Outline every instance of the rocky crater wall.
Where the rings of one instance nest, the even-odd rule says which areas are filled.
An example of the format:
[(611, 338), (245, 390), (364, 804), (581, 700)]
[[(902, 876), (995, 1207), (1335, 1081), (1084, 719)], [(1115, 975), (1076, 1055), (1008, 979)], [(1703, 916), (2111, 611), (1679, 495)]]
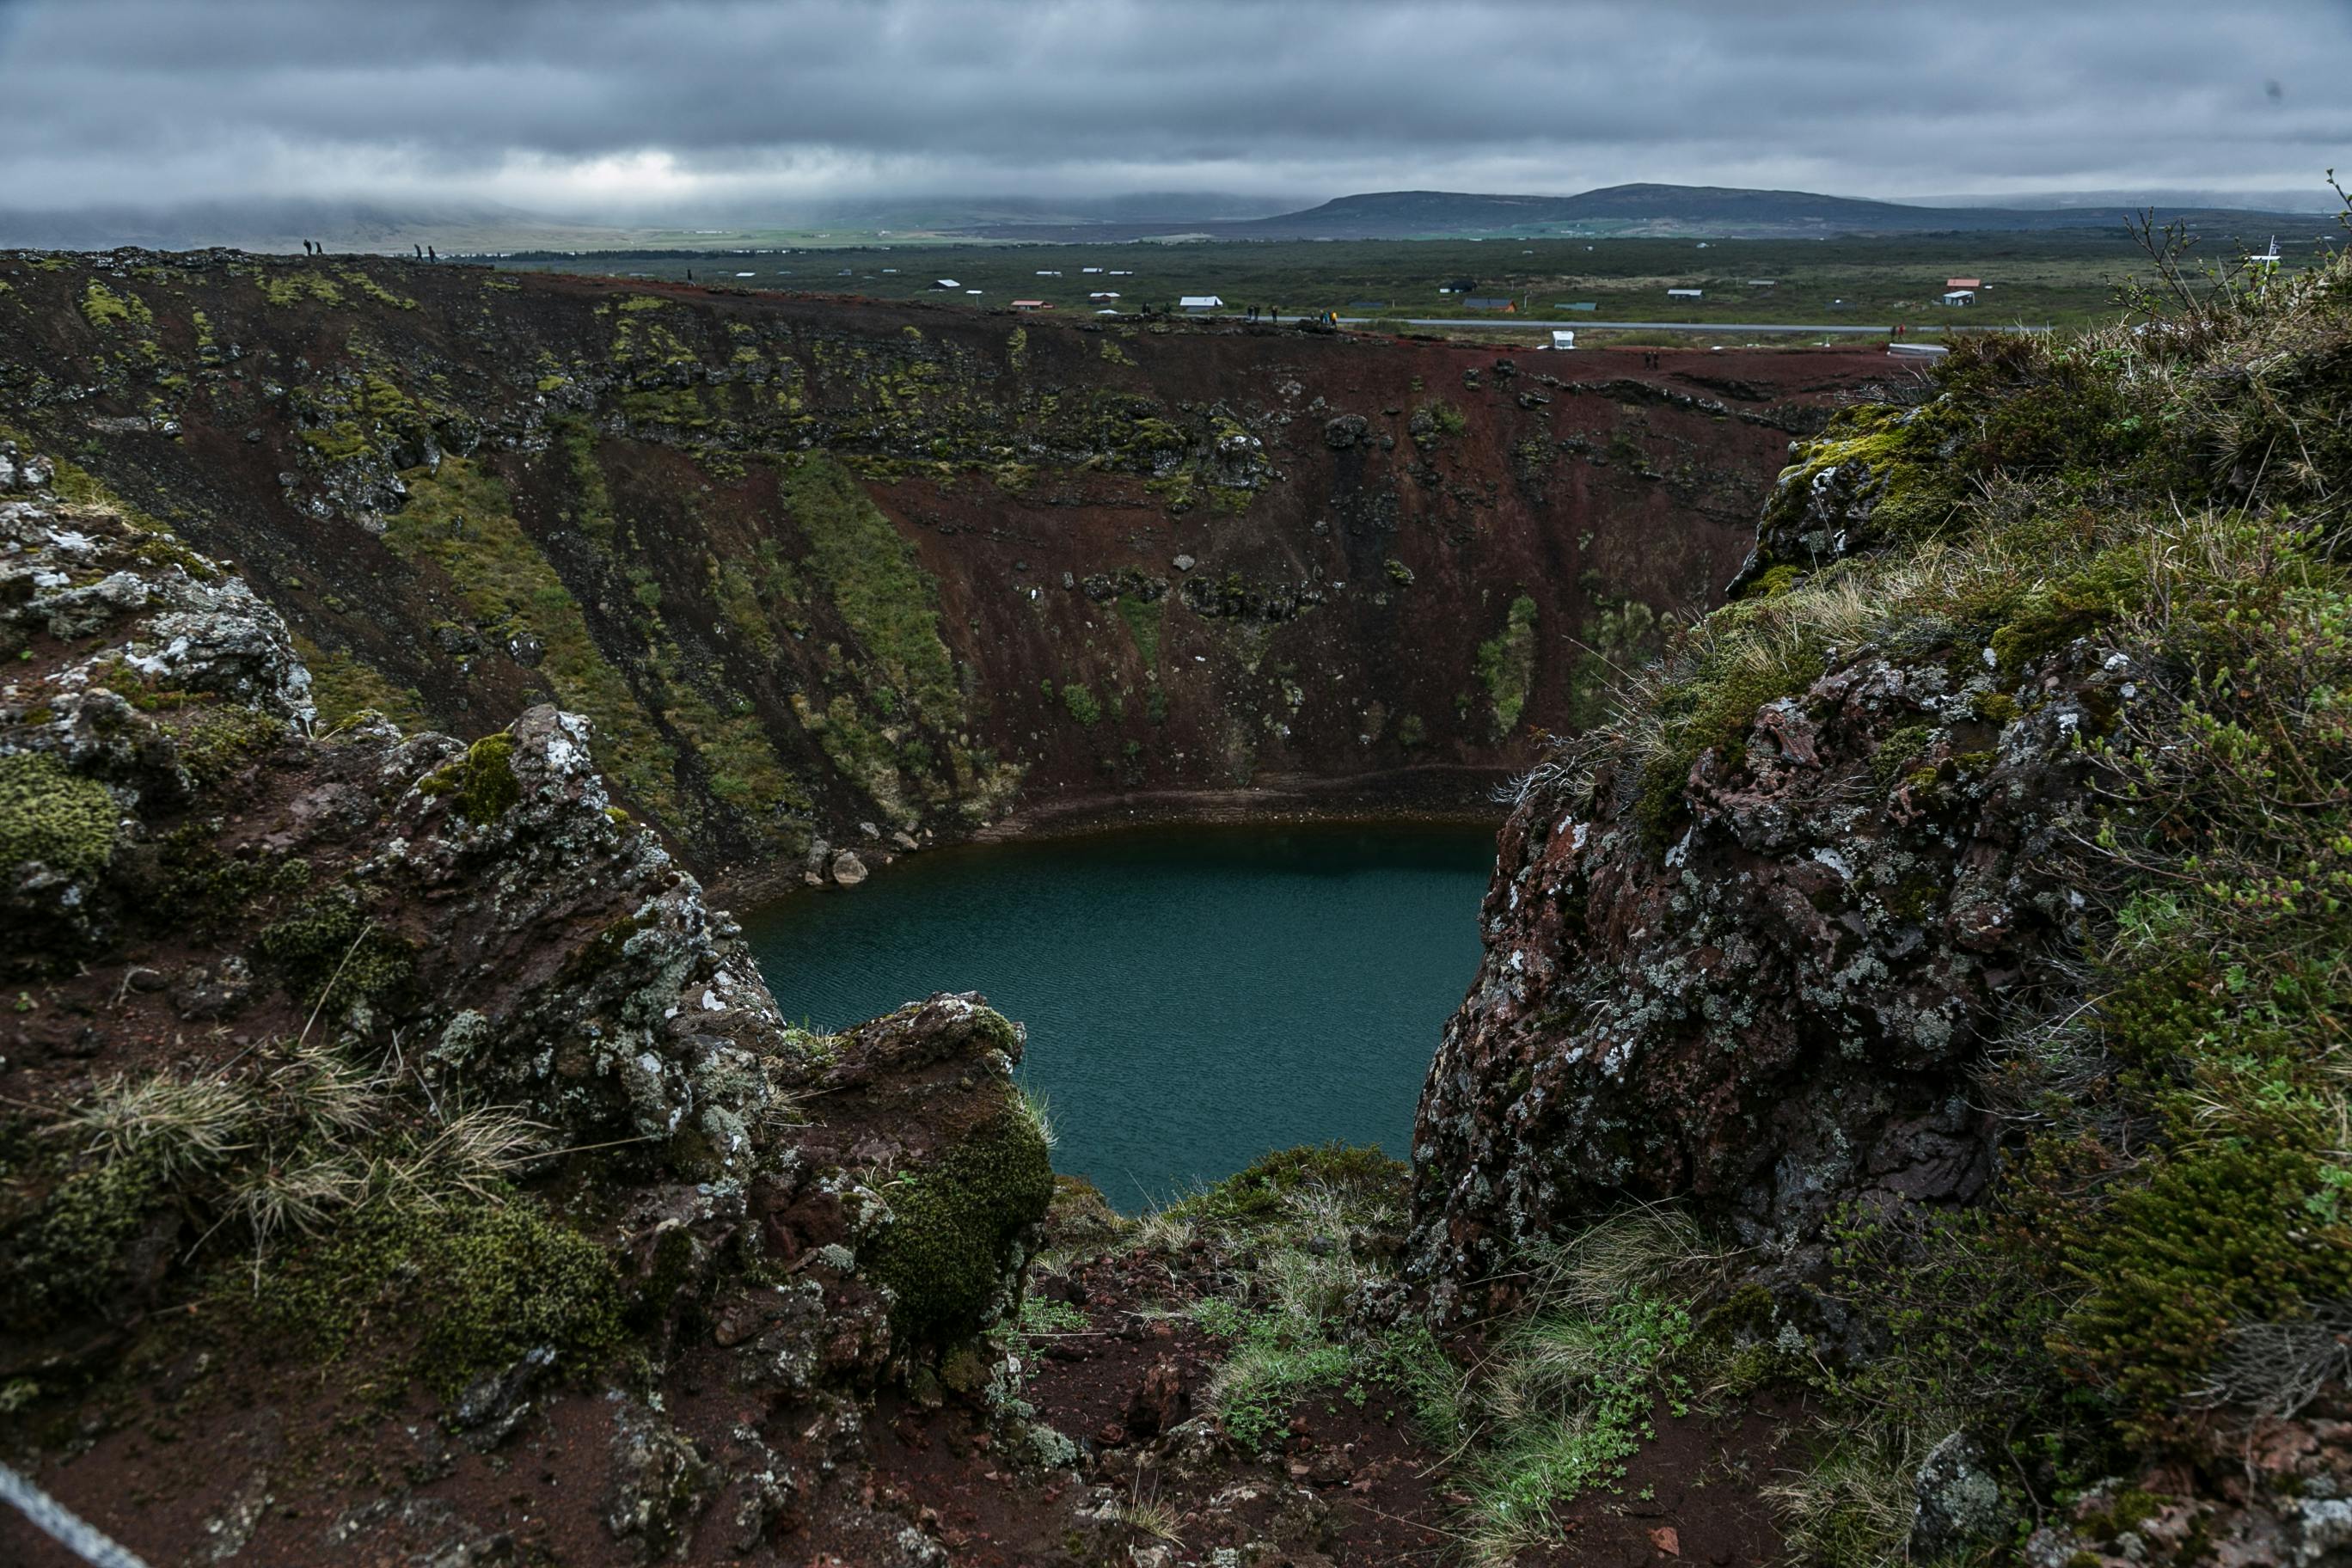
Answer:
[(0, 419), (58, 457), (67, 487), (102, 487), (238, 569), (294, 629), (330, 721), (361, 709), (478, 735), (545, 701), (590, 716), (614, 794), (697, 868), (772, 884), (924, 843), (1059, 819), (1242, 803), (1463, 807), (1549, 732), (1591, 722), (1614, 666), (1639, 662), (1666, 621), (1712, 604), (1749, 548), (1753, 519), (1790, 441), (1885, 371), (1881, 356), (1833, 352), (1670, 353), (1654, 372), (1631, 355), (1526, 353), (1269, 328), (1040, 317), (360, 260), (131, 253), (0, 256)]

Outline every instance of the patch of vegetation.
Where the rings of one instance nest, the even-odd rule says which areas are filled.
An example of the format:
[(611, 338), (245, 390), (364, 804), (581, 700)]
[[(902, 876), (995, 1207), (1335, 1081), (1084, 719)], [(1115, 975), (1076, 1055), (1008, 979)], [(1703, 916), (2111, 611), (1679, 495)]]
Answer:
[(1008, 1103), (922, 1169), (903, 1173), (884, 1188), (894, 1219), (862, 1259), (877, 1281), (890, 1288), (898, 1298), (893, 1328), (919, 1342), (946, 1346), (982, 1330), (996, 1300), (1007, 1250), (1018, 1232), (1043, 1218), (1054, 1194), (1047, 1126), (1019, 1096), (1008, 1093)]
[(950, 727), (962, 718), (962, 703), (948, 649), (940, 638), (936, 585), (916, 562), (914, 552), (852, 475), (827, 456), (803, 456), (784, 470), (779, 485), (787, 511), (811, 547), (806, 567), (825, 590), (884, 684), (907, 697), (923, 721)]
[(664, 642), (656, 648), (655, 668), (663, 683), (662, 712), (675, 731), (687, 741), (704, 771), (710, 795), (738, 814), (750, 831), (783, 851), (797, 853), (809, 837), (801, 819), (814, 805), (805, 787), (785, 766), (754, 703), (742, 694), (708, 697), (695, 681), (675, 645)]
[(1165, 598), (1147, 599), (1135, 595), (1120, 594), (1116, 602), (1118, 613), (1128, 627), (1147, 670), (1156, 672), (1159, 668), (1160, 636), (1165, 615)]
[(1586, 729), (1604, 721), (1610, 710), (1612, 697), (1622, 677), (1641, 668), (1653, 655), (1667, 626), (1654, 608), (1641, 600), (1618, 598), (1599, 589), (1596, 580), (1589, 585), (1592, 610), (1579, 627), (1577, 641), (1581, 645), (1570, 674), (1570, 718), (1576, 729)]
[(617, 533), (609, 489), (595, 451), (595, 433), (587, 421), (572, 416), (551, 421), (550, 428), (555, 447), (564, 459), (573, 492), (570, 518), (598, 545), (610, 548)]
[(414, 689), (398, 689), (373, 667), (350, 652), (325, 649), (297, 633), (296, 648), (312, 677), (311, 694), (322, 731), (332, 731), (363, 711), (375, 710), (404, 731), (414, 731), (428, 726), (421, 693)]
[(1062, 704), (1077, 722), (1090, 727), (1098, 721), (1102, 715), (1101, 704), (1090, 688), (1080, 682), (1066, 681), (1059, 687)]
[(463, 757), (418, 782), (417, 790), (427, 796), (450, 796), (453, 807), (469, 821), (480, 825), (497, 820), (521, 799), (521, 786), (512, 766), (513, 737), (509, 731), (499, 731), (474, 742)]
[(403, 310), (413, 310), (418, 308), (418, 303), (414, 298), (399, 294), (386, 288), (367, 273), (356, 268), (338, 269), (337, 276), (358, 290), (364, 297), (377, 303)]
[(188, 708), (184, 720), (174, 727), (182, 763), (200, 787), (213, 787), (240, 773), (260, 752), (284, 740), (289, 732), (287, 725), (267, 713), (236, 703), (204, 703)]
[(1537, 605), (1531, 596), (1522, 594), (1512, 599), (1503, 631), (1479, 646), (1475, 668), (1479, 681), (1486, 692), (1494, 710), (1496, 739), (1504, 738), (1516, 727), (1529, 694), (1535, 671)]
[(1229, 1437), (1244, 1447), (1269, 1452), (1280, 1444), (1297, 1403), (1310, 1397), (1401, 1407), (1434, 1442), (1451, 1447), (1459, 1435), (1455, 1413), (1461, 1376), (1425, 1327), (1412, 1321), (1386, 1332), (1369, 1332), (1349, 1314), (1349, 1297), (1381, 1275), (1390, 1241), (1402, 1226), (1410, 1172), (1375, 1149), (1333, 1144), (1274, 1152), (1236, 1174), (1146, 1216), (1133, 1236), (1143, 1246), (1181, 1249), (1199, 1240), (1255, 1254), (1254, 1267), (1231, 1272), (1229, 1289), (1193, 1304), (1193, 1321), (1223, 1342), (1226, 1352), (1207, 1390), (1207, 1403)]
[(367, 914), (357, 893), (338, 886), (302, 904), (258, 933), (255, 954), (282, 974), (289, 994), (329, 1017), (407, 984), (415, 968), (413, 944), (381, 927)]
[(0, 756), (0, 866), (16, 868), (37, 862), (62, 877), (81, 877), (100, 869), (113, 855), (120, 813), (110, 792), (100, 783), (75, 773), (50, 753), (20, 752)]
[(143, 300), (134, 294), (118, 294), (93, 278), (86, 286), (81, 303), (82, 313), (91, 326), (104, 330), (127, 325), (143, 331), (152, 329), (153, 322), (152, 311)]
[(257, 281), (266, 300), (272, 306), (285, 308), (295, 306), (306, 299), (338, 307), (343, 302), (341, 293), (333, 281), (322, 273), (304, 268), (273, 272), (257, 277)]
[(1531, 1305), (1497, 1341), (1482, 1375), (1469, 1382), (1458, 1416), (1470, 1436), (1458, 1481), (1469, 1499), (1462, 1523), (1473, 1562), (1501, 1564), (1560, 1536), (1557, 1510), (1592, 1491), (1620, 1491), (1628, 1461), (1654, 1435), (1653, 1410), (1689, 1415), (1704, 1374), (1691, 1302), (1722, 1277), (1722, 1258), (1689, 1222), (1665, 1210), (1633, 1209), (1528, 1255)]
[(478, 1375), (509, 1368), (527, 1352), (543, 1346), (555, 1350), (559, 1367), (572, 1373), (589, 1371), (620, 1347), (630, 1295), (609, 1254), (592, 1239), (553, 1220), (534, 1203), (493, 1190), (436, 1208), (385, 1204), (370, 1206), (322, 1243), (290, 1254), (264, 1280), (260, 1303), (265, 1319), (298, 1339), (310, 1353), (331, 1360), (350, 1352), (369, 1323), (411, 1323), (417, 1331), (412, 1368), (441, 1398), (451, 1398)]

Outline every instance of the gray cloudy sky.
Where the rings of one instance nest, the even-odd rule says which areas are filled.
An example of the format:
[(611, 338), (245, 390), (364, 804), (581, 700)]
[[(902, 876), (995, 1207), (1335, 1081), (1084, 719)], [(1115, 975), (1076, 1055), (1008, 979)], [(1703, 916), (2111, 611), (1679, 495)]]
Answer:
[(1789, 186), (1878, 195), (2150, 187), (2311, 188), (2329, 163), (2352, 172), (2352, 0), (1958, 0), (1422, 4), (1129, 0), (1126, 3), (531, 3), (528, 0), (0, 0), (0, 205), (29, 207), (267, 195), (482, 198), (591, 217), (669, 205), (709, 212), (929, 193), (1086, 195), (1142, 190), (1214, 190), (1312, 197), (1402, 187), (1564, 192), (1632, 180)]

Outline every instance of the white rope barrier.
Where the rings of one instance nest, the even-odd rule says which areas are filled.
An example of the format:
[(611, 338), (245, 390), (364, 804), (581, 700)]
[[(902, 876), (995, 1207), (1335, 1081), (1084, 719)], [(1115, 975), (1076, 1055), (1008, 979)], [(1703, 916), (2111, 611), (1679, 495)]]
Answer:
[(0, 1500), (13, 1505), (37, 1527), (95, 1568), (148, 1568), (143, 1561), (77, 1516), (25, 1477), (5, 1465), (0, 1463)]

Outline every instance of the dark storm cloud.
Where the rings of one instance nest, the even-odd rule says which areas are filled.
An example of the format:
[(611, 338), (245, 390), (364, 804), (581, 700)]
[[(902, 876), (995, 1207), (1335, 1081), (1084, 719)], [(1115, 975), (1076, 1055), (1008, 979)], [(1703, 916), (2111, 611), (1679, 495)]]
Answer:
[(583, 210), (958, 190), (1050, 195), (1177, 188), (1326, 194), (1404, 186), (1567, 191), (1628, 179), (1797, 185), (1863, 194), (2169, 184), (2304, 186), (2352, 145), (2352, 6), (2080, 0), (1971, 4), (530, 4), (517, 0), (0, 0), (0, 206), (270, 195), (444, 194)]

